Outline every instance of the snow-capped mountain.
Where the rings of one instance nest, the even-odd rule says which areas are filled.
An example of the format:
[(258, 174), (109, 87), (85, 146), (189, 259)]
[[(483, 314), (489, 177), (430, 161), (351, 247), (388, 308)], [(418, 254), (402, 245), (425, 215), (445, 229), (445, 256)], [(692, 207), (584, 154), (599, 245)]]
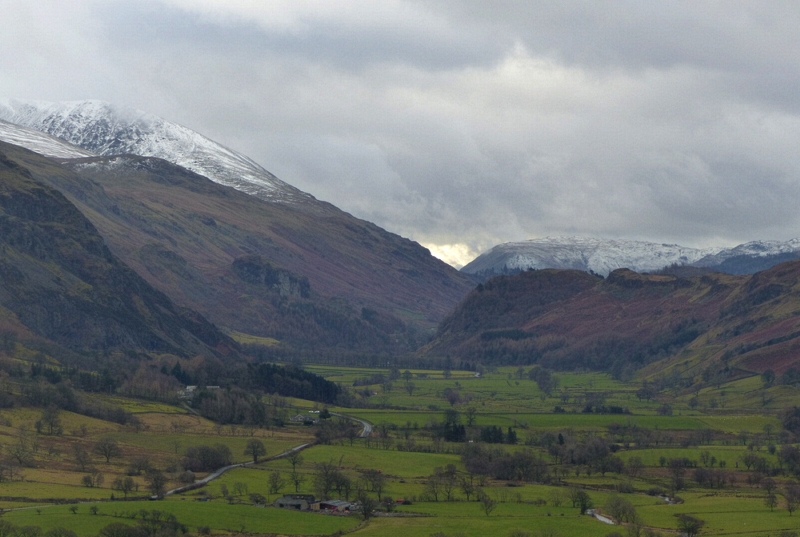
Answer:
[(785, 254), (794, 254), (800, 252), (800, 238), (796, 238), (785, 242), (772, 240), (764, 241), (755, 241), (742, 244), (732, 248), (722, 250), (715, 254), (708, 255), (697, 261), (694, 265), (702, 267), (715, 267), (740, 256), (751, 258), (768, 258)]
[(55, 158), (63, 158), (67, 159), (88, 157), (95, 156), (91, 152), (76, 146), (37, 130), (17, 125), (0, 120), (0, 140), (9, 143), (20, 146), (48, 157)]
[(573, 269), (593, 272), (605, 275), (618, 268), (627, 268), (639, 272), (654, 271), (674, 263), (681, 264), (691, 264), (708, 255), (717, 253), (720, 249), (695, 249), (672, 244), (660, 244), (640, 241), (624, 240), (615, 240), (575, 237), (548, 237), (526, 241), (501, 244), (484, 253), (464, 267), (462, 271), (473, 274), (484, 273), (500, 273), (519, 270), (552, 268)]
[(324, 210), (328, 204), (320, 202), (310, 195), (282, 181), (250, 159), (209, 139), (190, 129), (138, 110), (119, 108), (105, 102), (95, 100), (63, 102), (0, 100), (0, 119), (40, 131), (61, 139), (95, 154), (105, 156), (127, 154), (161, 158), (179, 165), (214, 181), (271, 201), (303, 204)]
[(676, 245), (626, 240), (615, 240), (575, 237), (547, 237), (526, 241), (501, 244), (482, 254), (461, 269), (465, 273), (488, 276), (530, 269), (556, 268), (590, 271), (606, 276), (615, 269), (628, 268), (637, 272), (652, 272), (674, 264), (706, 268), (738, 274), (750, 273), (765, 269), (778, 263), (800, 257), (800, 238), (787, 241), (754, 241), (731, 248), (693, 248)]

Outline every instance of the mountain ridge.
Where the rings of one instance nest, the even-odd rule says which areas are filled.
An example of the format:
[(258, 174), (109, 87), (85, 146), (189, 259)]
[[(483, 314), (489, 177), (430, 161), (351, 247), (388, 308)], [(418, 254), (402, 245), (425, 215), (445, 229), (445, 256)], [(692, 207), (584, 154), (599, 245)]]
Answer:
[(95, 100), (55, 102), (0, 99), (0, 118), (8, 122), (41, 131), (101, 156), (129, 154), (162, 158), (207, 177), (211, 180), (268, 200), (298, 204), (324, 212), (333, 207), (282, 181), (249, 158), (185, 127), (140, 110), (115, 106), (110, 103)]
[(800, 257), (800, 238), (787, 241), (754, 241), (731, 248), (716, 247), (704, 248), (692, 248), (679, 245), (616, 239), (602, 239), (582, 237), (546, 237), (525, 241), (500, 244), (483, 253), (460, 270), (466, 273), (475, 275), (485, 279), (497, 274), (511, 274), (528, 269), (573, 269), (596, 273), (605, 276), (620, 268), (627, 268), (637, 272), (650, 272), (659, 271), (671, 266), (686, 266), (737, 274), (748, 274), (768, 268), (778, 263)]

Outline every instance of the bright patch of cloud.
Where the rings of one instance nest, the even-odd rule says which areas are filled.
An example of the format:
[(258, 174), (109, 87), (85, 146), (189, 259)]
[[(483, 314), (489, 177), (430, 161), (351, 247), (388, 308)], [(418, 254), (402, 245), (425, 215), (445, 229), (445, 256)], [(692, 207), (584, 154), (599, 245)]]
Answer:
[(459, 244), (421, 244), (425, 247), (428, 248), (433, 256), (458, 269), (459, 269), (477, 257), (478, 253), (473, 250), (466, 244), (461, 243)]

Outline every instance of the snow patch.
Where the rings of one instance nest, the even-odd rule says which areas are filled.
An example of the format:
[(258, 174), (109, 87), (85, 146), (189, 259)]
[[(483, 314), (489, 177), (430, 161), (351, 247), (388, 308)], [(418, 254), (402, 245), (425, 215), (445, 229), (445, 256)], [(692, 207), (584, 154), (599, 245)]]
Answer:
[(94, 100), (63, 102), (23, 101), (5, 99), (0, 101), (0, 119), (46, 133), (80, 147), (94, 154), (105, 156), (128, 154), (160, 158), (181, 166), (221, 184), (232, 187), (267, 200), (307, 205), (321, 211), (330, 211), (330, 206), (282, 181), (247, 157), (215, 142), (190, 129), (139, 110), (116, 107), (108, 103)]

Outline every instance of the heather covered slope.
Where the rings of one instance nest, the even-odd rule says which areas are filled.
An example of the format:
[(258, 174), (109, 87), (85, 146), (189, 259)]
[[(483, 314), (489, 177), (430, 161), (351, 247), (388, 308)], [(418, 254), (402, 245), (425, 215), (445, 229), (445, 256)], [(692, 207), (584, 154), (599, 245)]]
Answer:
[(442, 324), (434, 341), (420, 351), (423, 355), (498, 364), (539, 364), (558, 369), (591, 368), (625, 376), (645, 366), (651, 375), (669, 370), (677, 363), (697, 374), (706, 369), (734, 374), (738, 370), (761, 372), (769, 368), (779, 373), (798, 364), (800, 345), (800, 262), (789, 262), (752, 276), (736, 276), (718, 273), (688, 278), (665, 275), (645, 275), (622, 269), (612, 272), (606, 280), (578, 271), (541, 270), (494, 278), (473, 291)]
[[(730, 304), (722, 311), (720, 320), (708, 336), (708, 350), (729, 366), (760, 372), (770, 369), (779, 374), (792, 367), (800, 367), (800, 261), (790, 261), (752, 275), (740, 289)], [(723, 347), (715, 351), (716, 346)]]
[(0, 302), (6, 326), (24, 326), (32, 333), (74, 350), (139, 350), (188, 356), (199, 354), (237, 356), (238, 352), (234, 343), (198, 314), (178, 308), (163, 294), (156, 290), (111, 254), (95, 227), (59, 192), (36, 181), (28, 170), (8, 158), (4, 152), (11, 146), (1, 145), (0, 150)]
[(217, 324), (244, 333), (277, 339), (295, 348), (329, 348), (389, 352), (410, 350), (473, 286), (467, 277), (431, 256), (428, 251), (417, 244), (336, 210), (324, 215), (301, 210), (289, 204), (269, 202), (216, 183), (160, 159), (131, 156), (105, 157), (67, 161), (58, 166), (18, 147), (12, 154), (38, 177), (64, 192), (96, 226), (115, 254), (175, 302), (196, 309)]

